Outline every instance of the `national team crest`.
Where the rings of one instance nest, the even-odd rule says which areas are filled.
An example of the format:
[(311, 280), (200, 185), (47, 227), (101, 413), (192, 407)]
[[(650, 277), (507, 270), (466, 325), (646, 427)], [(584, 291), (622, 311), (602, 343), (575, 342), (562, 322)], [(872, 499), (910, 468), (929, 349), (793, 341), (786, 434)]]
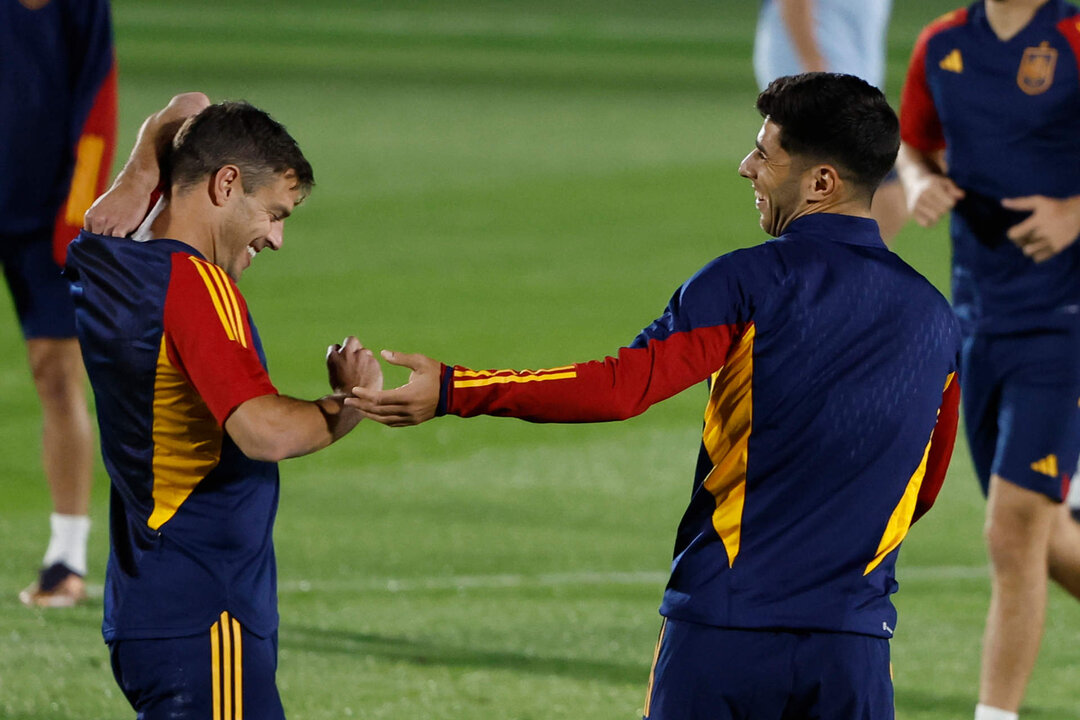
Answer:
[(1058, 51), (1050, 46), (1048, 41), (1044, 41), (1037, 47), (1029, 47), (1025, 49), (1019, 68), (1017, 78), (1017, 84), (1024, 93), (1031, 95), (1036, 95), (1044, 92), (1052, 86)]

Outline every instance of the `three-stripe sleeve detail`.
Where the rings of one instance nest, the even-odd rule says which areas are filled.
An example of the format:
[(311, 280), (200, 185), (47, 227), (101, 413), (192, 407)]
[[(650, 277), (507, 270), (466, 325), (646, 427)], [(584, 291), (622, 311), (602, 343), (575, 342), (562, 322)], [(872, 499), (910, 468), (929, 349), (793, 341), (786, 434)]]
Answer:
[(229, 339), (239, 343), (244, 348), (248, 347), (244, 321), (236, 295), (228, 278), (222, 269), (211, 263), (189, 256), (190, 261), (195, 265), (205, 285), (218, 316)]
[(210, 628), (213, 720), (243, 720), (242, 637), (240, 623), (226, 612), (222, 612), (219, 620)]

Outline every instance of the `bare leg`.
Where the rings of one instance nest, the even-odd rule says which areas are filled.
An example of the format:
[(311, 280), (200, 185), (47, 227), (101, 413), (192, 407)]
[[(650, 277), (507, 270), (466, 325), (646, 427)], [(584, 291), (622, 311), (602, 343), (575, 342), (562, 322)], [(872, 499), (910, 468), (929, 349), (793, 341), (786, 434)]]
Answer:
[(902, 185), (899, 181), (891, 181), (880, 185), (872, 200), (871, 211), (873, 217), (878, 223), (883, 240), (888, 244), (902, 228), (909, 218), (904, 191)]
[(985, 529), (992, 569), (992, 596), (984, 636), (979, 703), (1014, 712), (1018, 711), (1038, 653), (1046, 611), (1050, 538), (1061, 512), (1060, 506), (1045, 496), (1010, 483), (995, 474), (991, 479)]
[(67, 515), (88, 515), (92, 474), (92, 434), (85, 389), (85, 373), (78, 344), (75, 339), (31, 339), (27, 343), (30, 366), (43, 414), (43, 465), (56, 513)]

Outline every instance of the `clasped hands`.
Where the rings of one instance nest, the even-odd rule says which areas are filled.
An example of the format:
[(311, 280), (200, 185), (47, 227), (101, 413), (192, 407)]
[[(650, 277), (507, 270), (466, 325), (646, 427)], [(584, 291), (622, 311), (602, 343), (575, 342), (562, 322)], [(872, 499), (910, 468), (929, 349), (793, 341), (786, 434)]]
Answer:
[(364, 346), (352, 335), (339, 344), (331, 345), (326, 353), (330, 384), (336, 395), (343, 396), (343, 405), (361, 412), (363, 416), (392, 427), (417, 425), (435, 416), (440, 394), (442, 363), (420, 354), (408, 354), (385, 350), (380, 353), (387, 363), (411, 369), (409, 379), (403, 386), (383, 391), (383, 379), (381, 367), (373, 352)]

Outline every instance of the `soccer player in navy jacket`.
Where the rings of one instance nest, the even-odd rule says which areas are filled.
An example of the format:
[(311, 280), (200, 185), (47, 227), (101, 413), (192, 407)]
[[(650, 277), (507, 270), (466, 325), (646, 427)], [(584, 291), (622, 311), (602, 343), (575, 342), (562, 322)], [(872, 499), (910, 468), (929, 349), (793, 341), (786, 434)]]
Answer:
[(1065, 502), (1080, 447), (1080, 229), (1080, 13), (1062, 0), (988, 0), (948, 14), (925, 28), (914, 49), (902, 98), (900, 168), (915, 218), (926, 227), (952, 212), (953, 302), (964, 336), (962, 361), (965, 424), (978, 478), (988, 498), (986, 532), (992, 571), (992, 598), (985, 631), (977, 719), (1014, 720), (1036, 657), (1045, 614), (1048, 575), (1074, 596), (1080, 597), (1080, 527), (1070, 519)]
[(899, 547), (911, 525), (931, 506), (942, 483), (953, 446), (958, 411), (959, 330), (946, 300), (930, 283), (885, 247), (869, 209), (874, 190), (893, 165), (899, 143), (898, 120), (879, 90), (853, 76), (814, 73), (777, 79), (757, 99), (764, 123), (739, 172), (752, 183), (761, 225), (775, 240), (714, 259), (677, 290), (662, 315), (613, 357), (536, 371), (481, 370), (445, 365), (424, 356), (384, 352), (387, 361), (413, 369), (408, 384), (382, 393), (357, 388), (352, 403), (386, 425), (413, 425), (439, 415), (497, 415), (539, 422), (592, 422), (625, 419), (693, 385), (708, 382), (702, 438), (689, 505), (678, 528), (670, 577), (660, 610), (664, 618), (643, 714), (648, 718), (693, 720), (894, 717), (888, 642), (896, 627), (894, 570)]

